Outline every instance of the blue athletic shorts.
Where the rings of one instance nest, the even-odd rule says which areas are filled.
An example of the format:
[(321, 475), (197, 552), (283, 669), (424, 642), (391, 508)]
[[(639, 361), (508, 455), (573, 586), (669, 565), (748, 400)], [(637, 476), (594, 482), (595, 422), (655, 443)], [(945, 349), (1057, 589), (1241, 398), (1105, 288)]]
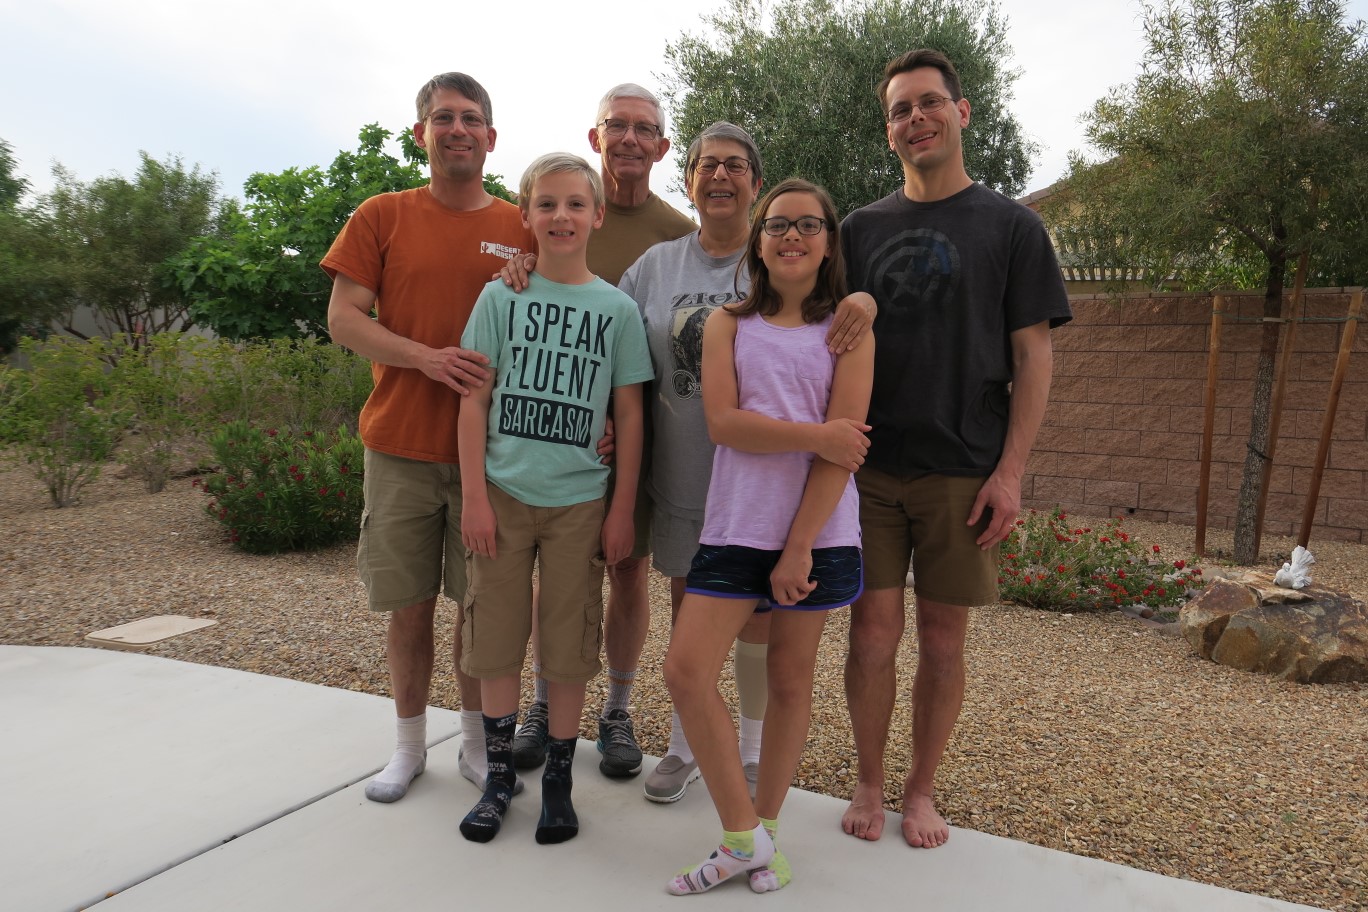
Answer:
[(814, 549), (811, 576), (818, 586), (797, 605), (782, 605), (775, 602), (769, 579), (783, 552), (736, 546), (700, 545), (686, 579), (686, 592), (714, 597), (744, 599), (751, 598), (768, 599), (777, 608), (804, 610), (825, 610), (848, 605), (860, 595), (863, 589), (861, 549), (849, 546)]

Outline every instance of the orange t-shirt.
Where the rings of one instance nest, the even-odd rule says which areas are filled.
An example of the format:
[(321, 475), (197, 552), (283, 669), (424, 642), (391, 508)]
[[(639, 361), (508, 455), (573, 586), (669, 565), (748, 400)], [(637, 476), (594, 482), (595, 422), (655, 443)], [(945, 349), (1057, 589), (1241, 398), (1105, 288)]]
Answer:
[[(532, 235), (523, 225), (518, 207), (496, 198), (488, 208), (472, 211), (454, 211), (438, 203), (425, 187), (380, 195), (365, 200), (348, 221), (320, 265), (334, 279), (339, 272), (377, 294), (377, 322), (397, 335), (437, 348), (458, 346), (480, 291), (513, 255), (534, 249)], [(460, 395), (415, 369), (373, 364), (374, 389), (361, 413), (359, 427), (363, 442), (368, 449), (422, 461), (458, 463), (457, 428)]]

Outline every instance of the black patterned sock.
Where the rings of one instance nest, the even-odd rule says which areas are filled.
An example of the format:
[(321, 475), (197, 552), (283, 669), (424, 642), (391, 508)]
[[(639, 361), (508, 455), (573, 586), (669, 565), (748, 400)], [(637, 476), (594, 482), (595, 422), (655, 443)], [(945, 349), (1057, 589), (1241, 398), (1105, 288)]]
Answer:
[(572, 784), (572, 765), (578, 738), (567, 739), (548, 738), (547, 761), (542, 780), (543, 806), (535, 837), (538, 844), (552, 844), (565, 842), (575, 837), (579, 830), (578, 819), (571, 800)]
[(483, 843), (492, 840), (499, 831), (512, 799), (515, 776), (512, 760), (512, 743), (517, 717), (516, 712), (500, 718), (483, 717), (488, 767), (485, 790), (480, 800), (462, 821), (459, 828), (463, 836), (469, 840)]

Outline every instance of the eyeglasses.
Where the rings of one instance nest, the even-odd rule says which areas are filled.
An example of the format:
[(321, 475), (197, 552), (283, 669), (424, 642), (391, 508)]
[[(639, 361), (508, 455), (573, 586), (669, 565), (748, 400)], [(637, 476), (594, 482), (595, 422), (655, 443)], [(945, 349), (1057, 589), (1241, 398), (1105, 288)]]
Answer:
[(787, 234), (791, 226), (796, 228), (799, 234), (805, 236), (815, 236), (828, 226), (826, 220), (813, 216), (805, 216), (791, 220), (787, 218), (775, 216), (763, 219), (762, 224), (764, 232), (771, 236), (782, 236)]
[(924, 115), (934, 114), (954, 99), (944, 96), (929, 96), (924, 98), (918, 103), (905, 104), (901, 103), (894, 106), (888, 113), (887, 118), (889, 123), (900, 123), (910, 119), (916, 109), (920, 108)]
[[(460, 113), (459, 118), (463, 126), (472, 130), (484, 129), (488, 127), (488, 122), (481, 114), (471, 111)], [(428, 118), (435, 127), (448, 128), (453, 126), (458, 116), (452, 112), (444, 110), (429, 113)]]
[(740, 176), (746, 174), (751, 168), (751, 162), (746, 158), (736, 156), (721, 160), (710, 158), (701, 158), (694, 162), (693, 167), (694, 171), (704, 176), (713, 176), (719, 167), (725, 167), (727, 173), (734, 176)]
[(616, 119), (607, 119), (598, 124), (606, 135), (615, 138), (622, 138), (630, 128), (640, 141), (653, 142), (659, 139), (662, 134), (661, 128), (655, 124), (640, 122), (632, 122)]

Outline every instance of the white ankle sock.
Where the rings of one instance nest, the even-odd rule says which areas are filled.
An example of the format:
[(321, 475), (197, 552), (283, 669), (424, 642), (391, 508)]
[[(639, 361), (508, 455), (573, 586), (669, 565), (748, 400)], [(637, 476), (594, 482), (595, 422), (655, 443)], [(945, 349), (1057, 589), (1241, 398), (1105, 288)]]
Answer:
[(422, 773), (425, 767), (426, 749), (426, 712), (414, 717), (397, 719), (397, 733), (396, 750), (386, 767), (367, 784), (365, 791), (366, 796), (369, 800), (385, 803), (396, 801), (405, 795), (412, 780)]
[(694, 762), (694, 758), (683, 730), (681, 722), (677, 712), (672, 711), (672, 726), (667, 755), (677, 756), (686, 763)]
[(739, 746), (740, 758), (743, 764), (759, 762), (763, 729), (763, 720), (751, 719), (742, 715), (740, 719)]
[(464, 710), (460, 712), (462, 730), (461, 737), (461, 753), (464, 765), (477, 775), (479, 779), (478, 785), (482, 788), (488, 773), (488, 767), (483, 715), (481, 710)]

